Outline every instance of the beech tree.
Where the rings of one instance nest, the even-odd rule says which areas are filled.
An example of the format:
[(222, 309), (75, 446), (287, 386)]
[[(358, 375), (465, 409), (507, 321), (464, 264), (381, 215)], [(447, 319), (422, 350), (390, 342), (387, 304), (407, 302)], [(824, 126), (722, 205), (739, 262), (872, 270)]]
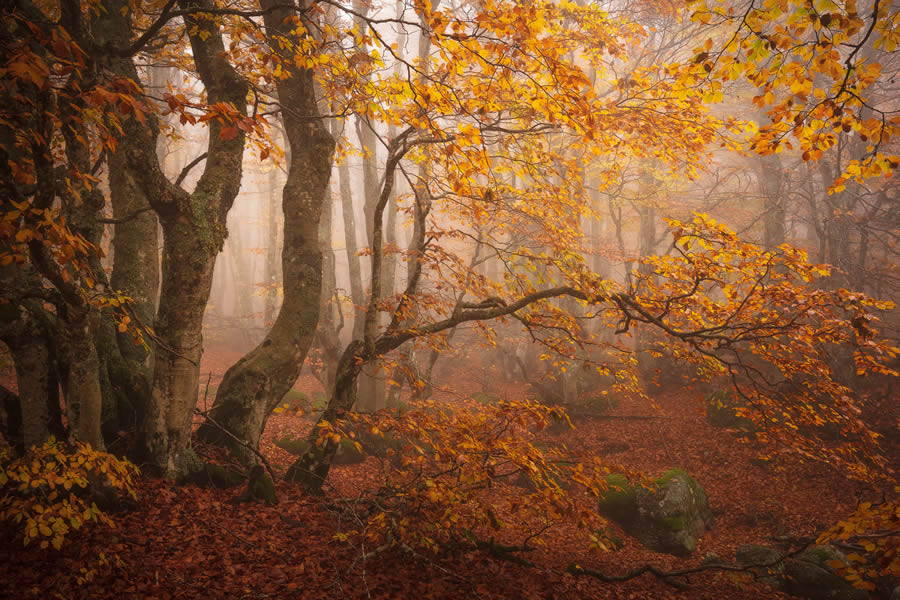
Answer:
[[(183, 477), (201, 466), (190, 446), (202, 351), (202, 320), (229, 210), (241, 187), (243, 159), (284, 160), (288, 174), (284, 189), (283, 305), (264, 341), (228, 370), (199, 434), (253, 462), (267, 418), (295, 382), (315, 333), (323, 291), (319, 225), (332, 169), (338, 120), (357, 125), (364, 172), (369, 290), (358, 281), (352, 295), (363, 300), (354, 336), (335, 366), (334, 388), (307, 450), (286, 475), (319, 492), (342, 434), (339, 423), (356, 404), (359, 374), (381, 360), (392, 371), (403, 361), (391, 352), (412, 341), (440, 348), (454, 327), (477, 322), (490, 344), (492, 319), (515, 320), (561, 369), (578, 359), (618, 373), (623, 385), (640, 394), (632, 335), (661, 334), (674, 360), (692, 362), (702, 377), (727, 381), (771, 440), (799, 455), (836, 464), (855, 478), (884, 485), (886, 472), (876, 438), (859, 419), (856, 396), (825, 360), (829, 348), (847, 349), (857, 374), (886, 373), (898, 350), (878, 335), (878, 314), (890, 305), (821, 280), (835, 273), (784, 242), (778, 223), (768, 223), (763, 247), (751, 244), (705, 215), (670, 222), (662, 256), (653, 211), (640, 207), (643, 255), (622, 286), (586, 258), (582, 221), (596, 216), (589, 197), (618, 186), (629, 167), (674, 178), (698, 176), (715, 144), (756, 153), (767, 167), (796, 145), (802, 161), (822, 166), (829, 150), (852, 133), (855, 155), (821, 177), (833, 195), (852, 185), (883, 185), (899, 164), (891, 146), (899, 121), (888, 101), (870, 94), (898, 43), (896, 8), (881, 3), (693, 2), (668, 8), (696, 24), (663, 50), (647, 52), (652, 26), (635, 14), (595, 3), (484, 1), (448, 5), (416, 1), (387, 17), (365, 3), (189, 0), (36, 3), (22, 0), (4, 6), (2, 109), (0, 123), (4, 199), (0, 233), (4, 309), (1, 333), (17, 364), (23, 448), (63, 429), (55, 394), (62, 383), (69, 437), (102, 449), (105, 418), (128, 397), (137, 403), (138, 455), (163, 476)], [(162, 115), (207, 128), (207, 151), (189, 160), (175, 180), (166, 177), (155, 152)], [(722, 115), (714, 108), (734, 81), (749, 82), (765, 124)], [(157, 96), (147, 90), (152, 61), (176, 67), (195, 87), (174, 85)], [(386, 243), (385, 223), (398, 183), (397, 211), (412, 231), (405, 251)], [(108, 280), (98, 253), (105, 224), (115, 224), (113, 273)], [(407, 264), (405, 282), (387, 274), (388, 255), (401, 253)], [(418, 56), (399, 50), (400, 26), (418, 41)], [(473, 253), (501, 266), (493, 278), (478, 270)], [(270, 132), (274, 118), (281, 121), (287, 148), (277, 148)], [(156, 216), (163, 233), (157, 298)], [(844, 440), (824, 444), (824, 427), (838, 427)], [(114, 217), (104, 216), (106, 178)], [(840, 242), (841, 227), (829, 232), (827, 245)], [(200, 173), (193, 188), (184, 183), (194, 168)], [(590, 353), (614, 357), (609, 365)]]

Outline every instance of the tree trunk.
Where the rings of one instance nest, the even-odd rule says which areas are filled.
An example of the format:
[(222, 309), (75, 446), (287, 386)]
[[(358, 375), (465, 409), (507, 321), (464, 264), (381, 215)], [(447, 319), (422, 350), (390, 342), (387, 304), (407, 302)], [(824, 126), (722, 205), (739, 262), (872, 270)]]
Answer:
[(335, 323), (335, 312), (340, 309), (340, 300), (336, 293), (336, 267), (332, 239), (333, 211), (333, 195), (326, 193), (323, 205), (319, 233), (319, 241), (323, 258), (323, 276), (320, 303), (323, 312), (320, 317), (316, 336), (322, 355), (322, 367), (318, 377), (326, 391), (333, 389), (336, 373), (336, 369), (341, 353), (339, 336), (343, 323), (343, 315), (339, 323)]
[(95, 333), (99, 324), (99, 313), (94, 307), (86, 306), (68, 305), (61, 321), (59, 346), (63, 348), (68, 366), (66, 393), (66, 414), (69, 426), (70, 438), (87, 443), (99, 451), (104, 448), (101, 432), (102, 392), (100, 382), (100, 363), (95, 344)]
[[(330, 470), (331, 463), (338, 446), (329, 439), (323, 444), (317, 444), (319, 427), (314, 427), (309, 436), (310, 444), (308, 450), (291, 465), (284, 477), (288, 480), (299, 484), (307, 491), (314, 494), (319, 494)], [(357, 382), (362, 366), (358, 355), (363, 349), (363, 342), (355, 339), (347, 346), (337, 366), (334, 391), (326, 409), (318, 421), (327, 421), (333, 423), (353, 407), (356, 402)]]
[[(654, 342), (655, 332), (651, 333), (650, 327), (637, 327), (635, 338), (635, 344), (638, 370), (645, 381), (651, 381), (655, 376), (660, 364), (659, 360), (648, 352), (656, 346)], [(642, 258), (654, 254), (656, 250), (656, 208), (650, 205), (638, 206), (640, 221), (640, 254)], [(645, 277), (652, 277), (649, 265), (639, 264), (638, 271)]]
[[(138, 124), (135, 119), (128, 119), (122, 124), (125, 134), (119, 139), (117, 151), (108, 156), (110, 196), (115, 220), (113, 240), (113, 269), (110, 279), (111, 288), (132, 299), (131, 308), (138, 323), (145, 326), (152, 326), (158, 300), (159, 278), (158, 249), (158, 221), (151, 209), (145, 193), (127, 167), (125, 153), (132, 152), (134, 144), (140, 143), (140, 137), (131, 135)], [(123, 357), (137, 363), (149, 364), (150, 350), (135, 342), (131, 332), (122, 332), (117, 335), (119, 348)], [(120, 75), (127, 76), (127, 67), (120, 67)]]
[(353, 338), (356, 339), (362, 335), (363, 318), (356, 307), (362, 307), (365, 303), (365, 296), (362, 285), (361, 268), (357, 245), (355, 216), (351, 191), (349, 166), (344, 160), (339, 166), (338, 170), (339, 184), (345, 241), (345, 245), (348, 263), (348, 270), (351, 298), (354, 308), (352, 312), (353, 318)]
[(266, 228), (266, 241), (265, 258), (263, 327), (266, 331), (273, 325), (276, 314), (277, 304), (277, 284), (279, 280), (277, 270), (278, 250), (277, 246), (278, 230), (278, 221), (276, 207), (277, 198), (275, 190), (277, 181), (277, 172), (273, 167), (269, 172), (268, 191), (264, 211), (264, 221)]
[[(3, 310), (4, 323), (0, 327), (0, 338), (9, 347), (15, 368), (19, 397), (7, 398), (10, 402), (15, 400), (15, 405), (7, 408), (8, 432), (13, 435), (6, 440), (21, 452), (33, 446), (43, 444), (51, 434), (59, 435), (63, 433), (60, 418), (58, 387), (54, 361), (47, 333), (29, 309), (10, 305)], [(33, 306), (33, 310), (43, 310), (38, 306)]]
[[(103, 310), (96, 341), (101, 370), (101, 386), (104, 398), (102, 428), (106, 441), (114, 439), (119, 430), (134, 428), (143, 419), (150, 401), (152, 354), (149, 338), (145, 337), (145, 344), (137, 343), (133, 328), (153, 327), (159, 296), (159, 224), (148, 199), (152, 191), (144, 188), (129, 163), (128, 156), (143, 153), (142, 143), (156, 143), (157, 132), (147, 133), (144, 126), (135, 118), (119, 114), (122, 132), (117, 141), (117, 150), (107, 156), (110, 196), (113, 213), (113, 268), (109, 283), (111, 290), (133, 299), (127, 309), (132, 322), (128, 331), (118, 332), (111, 309)], [(108, 43), (124, 46), (131, 42), (130, 16), (127, 11), (128, 1), (116, 0), (97, 16), (92, 24), (92, 32), (97, 43), (101, 45)], [(131, 58), (109, 58), (107, 66), (116, 76), (138, 82), (137, 72)]]
[(763, 227), (764, 231), (763, 242), (764, 247), (771, 250), (784, 243), (786, 235), (785, 224), (784, 172), (780, 157), (777, 153), (764, 156), (758, 156), (757, 160), (759, 165), (758, 178), (763, 198)]
[[(203, 439), (230, 446), (244, 461), (254, 460), (252, 454), (234, 443), (218, 427), (223, 427), (247, 444), (256, 448), (268, 417), (297, 379), (316, 330), (318, 320), (322, 277), (322, 258), (318, 236), (322, 205), (327, 192), (334, 150), (334, 140), (319, 119), (312, 71), (290, 66), (291, 77), (277, 82), (279, 101), (293, 110), (281, 113), (291, 152), (288, 175), (282, 194), (282, 203), (285, 219), (282, 261), (284, 288), (284, 299), (277, 319), (263, 342), (228, 370), (218, 392), (207, 422), (202, 428)], [(270, 41), (277, 36), (296, 38), (284, 25), (294, 11), (277, 7), (275, 0), (262, 0), (261, 7), (269, 11), (264, 18)], [(269, 46), (279, 52), (281, 46), (273, 41)], [(285, 65), (294, 65), (286, 56)]]
[[(221, 138), (223, 124), (214, 120), (210, 122), (206, 166), (190, 196), (178, 188), (173, 190), (159, 179), (158, 165), (155, 161), (155, 145), (145, 148), (146, 160), (151, 154), (157, 169), (147, 172), (150, 183), (160, 196), (150, 199), (162, 225), (164, 237), (161, 298), (156, 321), (156, 333), (159, 343), (155, 358), (151, 403), (141, 431), (140, 446), (145, 457), (156, 470), (169, 477), (180, 477), (197, 467), (196, 457), (189, 451), (192, 416), (196, 404), (199, 378), (199, 363), (202, 352), (202, 319), (210, 291), (214, 261), (224, 242), (226, 216), (232, 205), (241, 183), (244, 136), (240, 128), (230, 140)], [(246, 115), (246, 83), (226, 60), (220, 29), (211, 21), (186, 17), (193, 57), (199, 77), (205, 87), (209, 104), (226, 103)], [(180, 0), (181, 8), (187, 10), (212, 6), (208, 0)]]

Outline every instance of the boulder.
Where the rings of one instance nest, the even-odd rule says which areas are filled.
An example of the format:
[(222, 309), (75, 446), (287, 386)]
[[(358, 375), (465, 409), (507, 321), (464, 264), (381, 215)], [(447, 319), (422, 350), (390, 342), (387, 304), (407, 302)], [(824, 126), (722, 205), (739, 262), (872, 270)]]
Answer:
[(706, 418), (708, 423), (715, 427), (732, 429), (744, 434), (752, 433), (755, 429), (754, 423), (748, 418), (739, 414), (740, 404), (729, 392), (722, 390), (711, 393), (706, 399)]
[(784, 575), (784, 563), (780, 560), (782, 556), (777, 550), (763, 546), (752, 544), (741, 544), (736, 551), (736, 562), (739, 567), (754, 567), (752, 570), (758, 581), (781, 591), (786, 591)]
[(827, 546), (818, 546), (812, 547), (793, 557), (773, 565), (780, 559), (780, 553), (772, 548), (747, 544), (739, 547), (736, 554), (736, 561), (739, 566), (770, 565), (765, 569), (753, 569), (760, 581), (776, 589), (807, 600), (865, 600), (869, 597), (866, 591), (857, 589), (836, 573), (828, 563), (832, 561), (845, 561), (844, 557), (836, 550)]
[[(365, 461), (367, 456), (374, 456), (385, 459), (391, 452), (398, 453), (403, 447), (402, 440), (392, 434), (383, 432), (374, 434), (367, 430), (361, 430), (356, 433), (357, 439), (342, 438), (331, 462), (336, 465), (358, 464)], [(273, 440), (274, 444), (292, 454), (299, 456), (303, 455), (309, 447), (309, 439), (305, 437), (294, 437), (289, 434)], [(359, 449), (355, 442), (359, 443)]]
[(632, 486), (622, 475), (611, 475), (606, 478), (609, 488), (601, 497), (598, 507), (600, 513), (622, 526), (625, 531), (653, 550), (686, 557), (695, 550), (699, 536), (712, 525), (712, 516), (705, 490), (689, 475), (678, 468), (665, 473), (654, 482), (652, 489), (638, 485)]
[(835, 571), (828, 563), (832, 561), (838, 561), (845, 562), (843, 555), (833, 548), (826, 546), (816, 546), (808, 549), (794, 558), (785, 562), (784, 572), (786, 581), (786, 590), (793, 595), (810, 600), (865, 600), (869, 597), (866, 591), (854, 588), (850, 583), (839, 575)]

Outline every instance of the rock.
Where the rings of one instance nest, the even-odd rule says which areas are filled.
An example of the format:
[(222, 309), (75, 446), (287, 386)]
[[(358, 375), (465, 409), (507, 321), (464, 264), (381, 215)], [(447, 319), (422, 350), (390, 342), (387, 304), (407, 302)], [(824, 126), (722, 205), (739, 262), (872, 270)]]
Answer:
[(849, 582), (837, 574), (828, 563), (835, 560), (845, 562), (843, 555), (833, 548), (825, 546), (815, 546), (803, 552), (793, 559), (786, 561), (784, 571), (786, 582), (786, 590), (793, 595), (810, 600), (865, 600), (869, 597), (866, 591), (854, 588)]
[(736, 562), (740, 567), (757, 566), (759, 567), (752, 569), (758, 581), (784, 592), (786, 588), (783, 574), (784, 570), (784, 563), (780, 561), (782, 555), (777, 550), (763, 546), (751, 544), (741, 544), (736, 551)]
[(619, 399), (611, 394), (604, 392), (604, 393), (587, 397), (576, 403), (569, 411), (571, 416), (578, 417), (588, 417), (605, 415), (619, 408), (620, 404)]
[(600, 513), (621, 525), (625, 530), (651, 549), (684, 557), (694, 551), (700, 534), (712, 526), (712, 515), (705, 492), (696, 480), (682, 470), (675, 469), (666, 472), (654, 482), (655, 490), (639, 486), (632, 486), (622, 475), (611, 475), (606, 478), (610, 488), (602, 497), (598, 506)]
[(744, 434), (752, 433), (755, 429), (753, 422), (748, 418), (738, 414), (739, 404), (729, 392), (721, 390), (711, 393), (706, 399), (706, 421), (715, 427), (733, 429)]
[[(335, 453), (332, 463), (338, 465), (358, 464), (364, 461), (369, 455), (381, 458), (386, 458), (392, 450), (395, 454), (403, 448), (402, 440), (391, 434), (386, 433), (374, 434), (366, 430), (358, 431), (356, 440), (348, 438), (342, 438)], [(310, 443), (308, 437), (294, 437), (290, 435), (286, 435), (273, 441), (275, 445), (297, 456), (303, 455), (309, 447)], [(359, 442), (361, 449), (358, 449), (354, 442)]]
[(193, 474), (189, 481), (198, 485), (222, 489), (226, 489), (238, 486), (245, 481), (245, 476), (240, 473), (212, 463), (205, 463), (203, 469)]
[(270, 505), (278, 504), (278, 501), (274, 484), (271, 478), (260, 468), (258, 474), (251, 473), (251, 476), (248, 482), (248, 495), (255, 501), (261, 502)]
[(358, 464), (364, 462), (367, 455), (361, 444), (359, 450), (353, 440), (346, 438), (342, 438), (339, 443), (332, 460), (332, 465), (343, 465)]
[[(767, 569), (752, 569), (757, 573), (759, 581), (779, 590), (807, 600), (865, 600), (869, 597), (867, 592), (855, 588), (848, 582), (837, 574), (828, 563), (835, 560), (844, 562), (844, 557), (835, 549), (825, 546), (815, 546), (792, 558), (787, 559)], [(780, 559), (779, 551), (762, 546), (746, 544), (737, 548), (736, 559), (739, 566), (762, 565), (770, 565)]]
[(763, 546), (751, 544), (741, 544), (736, 551), (736, 561), (739, 566), (744, 567), (755, 565), (774, 565), (780, 561), (782, 555), (777, 550)]

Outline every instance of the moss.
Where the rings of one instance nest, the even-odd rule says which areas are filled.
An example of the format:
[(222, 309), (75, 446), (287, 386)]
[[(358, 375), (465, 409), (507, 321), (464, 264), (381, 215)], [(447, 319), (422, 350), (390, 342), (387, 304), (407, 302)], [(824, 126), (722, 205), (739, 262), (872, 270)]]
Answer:
[(244, 481), (244, 476), (236, 472), (215, 464), (206, 463), (202, 469), (196, 473), (190, 478), (192, 482), (201, 485), (224, 489), (235, 487)]
[(598, 415), (603, 415), (619, 407), (620, 403), (617, 398), (610, 394), (593, 396), (586, 398), (583, 402), (584, 410), (587, 414)]
[(751, 419), (739, 414), (740, 405), (728, 391), (720, 390), (709, 395), (706, 400), (706, 412), (707, 422), (716, 427), (733, 429), (744, 434), (748, 434), (754, 432), (754, 425)]
[(251, 498), (258, 500), (270, 505), (278, 504), (274, 483), (267, 474), (263, 473), (252, 478), (248, 485), (248, 492)]
[(828, 562), (834, 560), (840, 560), (843, 558), (833, 549), (826, 546), (816, 546), (806, 550), (798, 556), (798, 559), (804, 560), (821, 565), (827, 565)]
[(471, 399), (480, 404), (483, 405), (495, 404), (499, 399), (495, 396), (487, 393), (479, 392), (472, 395)]
[(282, 397), (282, 405), (287, 404), (290, 410), (305, 409), (311, 404), (311, 400), (307, 394), (301, 391), (295, 389), (291, 389)]
[(276, 439), (272, 442), (280, 448), (288, 452), (297, 456), (303, 455), (308, 449), (310, 445), (307, 438), (296, 438), (290, 435), (286, 435)]
[(189, 196), (186, 209), (193, 231), (203, 250), (211, 254), (215, 254), (221, 250), (225, 235), (225, 229), (217, 220), (215, 202), (205, 193), (196, 191)]
[(687, 478), (688, 481), (693, 482), (693, 479), (683, 469), (675, 468), (666, 471), (658, 478), (654, 482), (659, 486), (664, 486), (671, 480), (676, 477), (681, 478)]
[(634, 517), (636, 506), (636, 497), (634, 488), (622, 474), (610, 474), (605, 477), (608, 488), (601, 496), (598, 505), (598, 509), (600, 513), (620, 523), (630, 522)]
[(660, 523), (666, 528), (672, 531), (680, 531), (686, 529), (686, 520), (684, 515), (678, 515), (670, 517), (664, 517), (660, 519)]
[(672, 479), (677, 478), (683, 479), (689, 486), (694, 497), (704, 497), (705, 493), (703, 489), (696, 480), (685, 471), (678, 468), (674, 468), (663, 473), (660, 477), (655, 480), (656, 487), (663, 487), (669, 483)]
[(328, 399), (324, 394), (320, 393), (315, 393), (312, 398), (311, 405), (311, 410), (316, 413), (320, 412), (324, 412), (326, 408), (328, 403)]

